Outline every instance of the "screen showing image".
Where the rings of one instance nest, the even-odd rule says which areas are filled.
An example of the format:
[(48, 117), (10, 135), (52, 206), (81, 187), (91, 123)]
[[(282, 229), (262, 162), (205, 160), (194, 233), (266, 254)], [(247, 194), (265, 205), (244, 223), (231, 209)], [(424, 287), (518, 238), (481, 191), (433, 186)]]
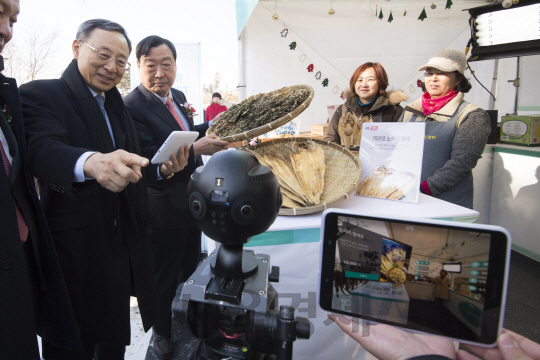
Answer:
[(384, 221), (355, 217), (337, 216), (337, 226), (332, 307), (335, 310), (404, 325), (410, 328), (442, 334), (449, 337), (477, 339), (480, 335), (486, 295), (486, 282), (488, 273), (491, 233), (478, 232), (423, 225), (419, 226), (398, 222)]

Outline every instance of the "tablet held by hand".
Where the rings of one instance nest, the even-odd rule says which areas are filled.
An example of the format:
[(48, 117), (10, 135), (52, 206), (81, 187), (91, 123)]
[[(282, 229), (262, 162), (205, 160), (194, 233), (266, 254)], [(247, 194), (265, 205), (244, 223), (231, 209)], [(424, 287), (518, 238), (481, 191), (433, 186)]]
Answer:
[(152, 164), (156, 164), (165, 162), (170, 160), (170, 156), (173, 154), (177, 154), (180, 148), (188, 145), (192, 145), (199, 135), (199, 133), (194, 131), (173, 131), (169, 136), (154, 156), (151, 161)]

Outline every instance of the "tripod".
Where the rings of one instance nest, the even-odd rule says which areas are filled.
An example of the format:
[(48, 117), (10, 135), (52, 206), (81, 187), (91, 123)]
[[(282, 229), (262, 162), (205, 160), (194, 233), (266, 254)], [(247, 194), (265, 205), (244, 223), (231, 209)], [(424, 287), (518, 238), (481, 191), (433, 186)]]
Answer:
[(173, 319), (186, 325), (193, 335), (202, 340), (191, 359), (195, 360), (218, 359), (272, 359), (283, 360), (292, 359), (293, 342), (298, 338), (309, 339), (311, 327), (307, 319), (294, 316), (294, 308), (287, 306), (281, 306), (278, 311), (278, 295), (269, 281), (278, 281), (279, 268), (274, 267), (269, 271), (269, 256), (263, 254), (257, 255), (252, 251), (243, 249), (243, 245), (228, 245), (222, 244), (217, 252), (215, 251), (201, 263), (189, 280), (178, 288), (177, 293), (173, 301)]

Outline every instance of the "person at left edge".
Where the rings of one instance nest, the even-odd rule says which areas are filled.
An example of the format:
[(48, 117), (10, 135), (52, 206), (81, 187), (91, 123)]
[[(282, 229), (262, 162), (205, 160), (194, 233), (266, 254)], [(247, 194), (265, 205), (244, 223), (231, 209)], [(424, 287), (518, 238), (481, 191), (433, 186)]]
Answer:
[[(69, 310), (71, 306), (50, 232), (36, 192), (33, 178), (25, 165), (26, 159), (25, 138), (19, 94), (15, 80), (0, 74), (0, 104), (2, 112), (0, 116), (0, 149), (2, 160), (0, 164), (0, 350), (0, 359), (40, 360), (36, 333), (52, 342), (76, 349), (80, 348), (78, 333), (73, 312)], [(19, 9), (19, 0), (0, 0), (0, 51), (11, 38), (13, 26), (17, 20)], [(0, 71), (3, 71), (3, 59), (0, 55)], [(58, 325), (54, 330), (52, 324)]]
[(136, 295), (145, 331), (151, 327), (155, 319), (156, 302), (152, 260), (147, 239), (148, 203), (144, 171), (150, 161), (142, 157), (135, 127), (116, 88), (129, 64), (127, 60), (131, 50), (131, 43), (123, 27), (109, 20), (96, 19), (86, 21), (80, 25), (72, 45), (74, 58), (59, 79), (33, 81), (20, 87), (27, 138), (28, 168), (39, 180), (41, 199), (53, 237), (79, 329), (84, 351), (76, 352), (46, 341), (42, 343), (44, 360), (71, 359), (124, 359), (125, 348), (130, 342), (130, 296)]
[(203, 165), (201, 155), (211, 155), (223, 149), (230, 143), (216, 139), (215, 135), (204, 136), (212, 122), (205, 122), (199, 125), (194, 125), (194, 120), (185, 109), (184, 105), (187, 101), (183, 92), (172, 88), (176, 75), (176, 49), (170, 41), (157, 36), (149, 36), (139, 42), (136, 49), (137, 65), (141, 81), (140, 85), (124, 98), (127, 109), (135, 122), (144, 156), (152, 158), (161, 145), (173, 131), (199, 131), (199, 137), (188, 150), (187, 165), (182, 169), (174, 169), (168, 164), (152, 164), (147, 167), (151, 223), (149, 233), (156, 274), (156, 283), (158, 291), (158, 317), (153, 328), (153, 349), (160, 358), (169, 358), (173, 353), (171, 337), (171, 304), (179, 284), (187, 279), (195, 270), (200, 259), (201, 239), (201, 232), (196, 226), (188, 208), (187, 187), (191, 175), (197, 167)]

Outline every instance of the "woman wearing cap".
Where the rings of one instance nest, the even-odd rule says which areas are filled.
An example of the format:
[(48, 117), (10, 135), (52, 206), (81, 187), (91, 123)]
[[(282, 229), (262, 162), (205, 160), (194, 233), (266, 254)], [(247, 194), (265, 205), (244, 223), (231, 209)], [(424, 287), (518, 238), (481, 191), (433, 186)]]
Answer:
[(389, 83), (387, 73), (381, 64), (377, 63), (367, 62), (358, 67), (350, 79), (350, 88), (345, 90), (343, 96), (346, 100), (344, 104), (338, 107), (331, 120), (325, 134), (324, 139), (340, 144), (345, 144), (345, 140), (340, 137), (338, 130), (339, 121), (346, 112), (354, 113), (358, 117), (371, 118), (373, 122), (396, 122), (401, 116), (403, 109), (399, 103), (408, 99), (407, 95), (401, 91), (385, 91)]
[(424, 193), (458, 205), (469, 208), (473, 208), (473, 178), (472, 171), (484, 150), (491, 128), (488, 114), (477, 106), (464, 101), (464, 96), (471, 88), (471, 84), (464, 76), (466, 65), (466, 55), (462, 52), (454, 50), (443, 50), (430, 59), (428, 63), (417, 70), (425, 70), (425, 85), (426, 91), (421, 98), (405, 107), (403, 114), (399, 121), (408, 122), (415, 122), (422, 121), (426, 122), (426, 128), (420, 190)]
[(220, 103), (222, 100), (221, 94), (216, 92), (212, 96), (212, 104), (209, 105), (206, 110), (206, 121), (208, 121), (212, 120), (219, 114), (227, 110), (227, 107)]

